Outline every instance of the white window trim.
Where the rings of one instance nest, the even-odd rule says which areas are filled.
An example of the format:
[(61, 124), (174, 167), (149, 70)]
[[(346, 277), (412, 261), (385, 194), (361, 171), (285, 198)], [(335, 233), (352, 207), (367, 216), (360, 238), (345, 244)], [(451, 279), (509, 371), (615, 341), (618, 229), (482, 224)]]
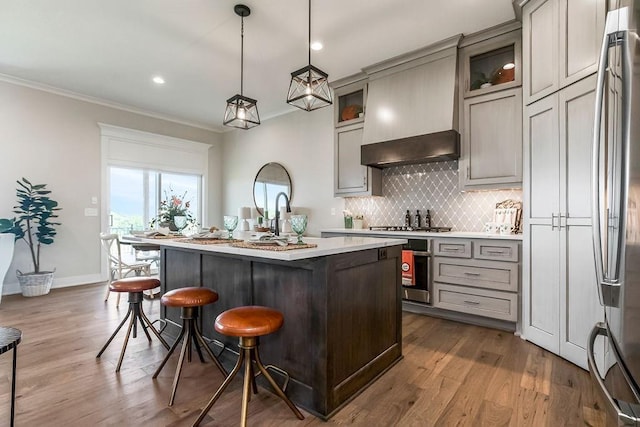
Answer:
[(140, 168), (196, 175), (201, 175), (202, 194), (201, 211), (203, 224), (208, 223), (206, 206), (208, 206), (207, 194), (208, 172), (208, 151), (212, 147), (208, 144), (101, 123), (97, 123), (101, 130), (101, 230), (105, 231), (109, 229), (109, 196), (110, 192), (108, 174), (109, 166)]

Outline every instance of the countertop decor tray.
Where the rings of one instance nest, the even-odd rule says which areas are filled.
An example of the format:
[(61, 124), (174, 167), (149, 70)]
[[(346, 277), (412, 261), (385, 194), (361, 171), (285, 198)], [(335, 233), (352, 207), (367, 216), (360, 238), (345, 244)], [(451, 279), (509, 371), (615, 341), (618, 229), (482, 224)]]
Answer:
[(300, 245), (293, 243), (286, 246), (281, 246), (274, 242), (274, 245), (257, 244), (249, 243), (251, 242), (241, 241), (243, 242), (233, 243), (230, 246), (242, 248), (253, 249), (259, 249), (271, 251), (287, 251), (291, 250), (313, 248), (317, 247), (317, 244), (311, 244), (305, 243)]

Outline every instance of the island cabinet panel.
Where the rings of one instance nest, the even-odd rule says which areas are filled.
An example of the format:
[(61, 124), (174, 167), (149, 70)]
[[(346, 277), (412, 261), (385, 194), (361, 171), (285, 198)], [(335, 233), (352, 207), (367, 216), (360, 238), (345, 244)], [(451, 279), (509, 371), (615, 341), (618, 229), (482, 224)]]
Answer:
[(312, 365), (308, 361), (317, 360), (321, 356), (324, 345), (318, 342), (313, 342), (314, 338), (310, 331), (316, 331), (323, 326), (322, 319), (312, 314), (320, 307), (314, 306), (322, 300), (313, 292), (319, 288), (313, 281), (313, 271), (300, 266), (293, 268), (286, 265), (275, 265), (256, 261), (253, 265), (253, 304), (275, 308), (282, 312), (285, 320), (283, 327), (276, 333), (260, 338), (260, 353), (263, 360), (268, 363), (285, 368), (292, 378), (301, 384), (312, 385), (320, 373), (308, 368)]
[[(377, 261), (377, 251), (358, 252), (352, 264), (341, 262), (345, 257), (336, 257), (329, 265), (328, 319), (329, 341), (328, 378), (331, 385), (333, 402), (329, 402), (330, 406), (336, 406), (368, 383), (371, 379), (372, 372), (378, 371), (399, 357), (401, 352), (401, 307), (388, 301), (400, 301), (400, 286), (385, 286), (389, 283), (396, 283), (396, 278), (400, 276), (400, 252), (385, 260)], [(365, 260), (372, 255), (376, 256), (376, 260)], [(371, 363), (380, 356), (382, 360)]]
[[(192, 252), (184, 249), (171, 249), (161, 251), (161, 266), (167, 265), (169, 261), (172, 267), (161, 271), (161, 275), (163, 275), (162, 282), (171, 283), (172, 288), (163, 288), (163, 291), (184, 287), (197, 286), (201, 286), (201, 268), (200, 257), (194, 257)], [(180, 308), (161, 306), (162, 317), (173, 322), (174, 325), (181, 325), (182, 321), (180, 317), (181, 312)], [(168, 332), (174, 334), (175, 328), (170, 327)]]
[[(328, 419), (353, 397), (401, 358), (401, 246), (384, 247), (293, 261), (287, 261), (186, 249), (163, 248), (161, 275), (163, 292), (185, 286), (206, 286), (219, 293), (219, 301), (204, 308), (201, 320), (204, 337), (224, 343), (227, 350), (238, 351), (237, 338), (224, 336), (215, 332), (213, 325), (216, 316), (227, 309), (243, 305), (265, 305), (281, 311), (285, 319), (284, 326), (274, 334), (260, 338), (260, 353), (263, 361), (286, 370), (292, 377), (286, 392), (296, 404), (324, 419)], [(181, 323), (178, 311), (164, 310), (168, 323), (167, 334), (174, 334)], [(230, 351), (224, 351), (222, 363), (230, 369), (237, 356)], [(283, 382), (280, 374), (272, 372), (277, 382)]]
[(202, 271), (201, 285), (217, 292), (219, 297), (218, 301), (202, 308), (202, 314), (201, 318), (207, 320), (202, 323), (201, 329), (204, 336), (214, 338), (229, 345), (237, 346), (237, 339), (225, 337), (215, 332), (214, 323), (216, 316), (225, 310), (243, 305), (251, 299), (250, 286), (237, 285), (251, 282), (251, 266), (249, 261), (207, 254), (201, 255)]

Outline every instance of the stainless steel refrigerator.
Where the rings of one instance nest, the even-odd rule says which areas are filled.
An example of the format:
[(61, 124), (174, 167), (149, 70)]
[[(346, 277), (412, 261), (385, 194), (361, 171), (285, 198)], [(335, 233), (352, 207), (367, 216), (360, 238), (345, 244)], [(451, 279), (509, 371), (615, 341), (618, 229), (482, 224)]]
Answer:
[(600, 58), (597, 80), (592, 171), (593, 209), (592, 224), (599, 297), (605, 313), (605, 321), (595, 325), (588, 341), (588, 359), (589, 369), (605, 403), (608, 425), (640, 425), (640, 216), (638, 211), (640, 207), (640, 43), (638, 26), (640, 22), (640, 0), (611, 0), (609, 5)]

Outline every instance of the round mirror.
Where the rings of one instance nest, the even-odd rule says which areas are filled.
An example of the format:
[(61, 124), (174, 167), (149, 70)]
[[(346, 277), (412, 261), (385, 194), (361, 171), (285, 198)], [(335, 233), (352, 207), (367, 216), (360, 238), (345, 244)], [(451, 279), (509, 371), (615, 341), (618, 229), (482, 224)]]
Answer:
[[(280, 192), (284, 192), (291, 202), (292, 186), (290, 177), (287, 171), (281, 164), (272, 162), (264, 165), (257, 174), (254, 183), (254, 202), (257, 209), (261, 215), (271, 218), (275, 218), (275, 207), (276, 197)], [(279, 202), (281, 206), (285, 206), (285, 202), (282, 198)], [(267, 212), (265, 216), (265, 207)]]

